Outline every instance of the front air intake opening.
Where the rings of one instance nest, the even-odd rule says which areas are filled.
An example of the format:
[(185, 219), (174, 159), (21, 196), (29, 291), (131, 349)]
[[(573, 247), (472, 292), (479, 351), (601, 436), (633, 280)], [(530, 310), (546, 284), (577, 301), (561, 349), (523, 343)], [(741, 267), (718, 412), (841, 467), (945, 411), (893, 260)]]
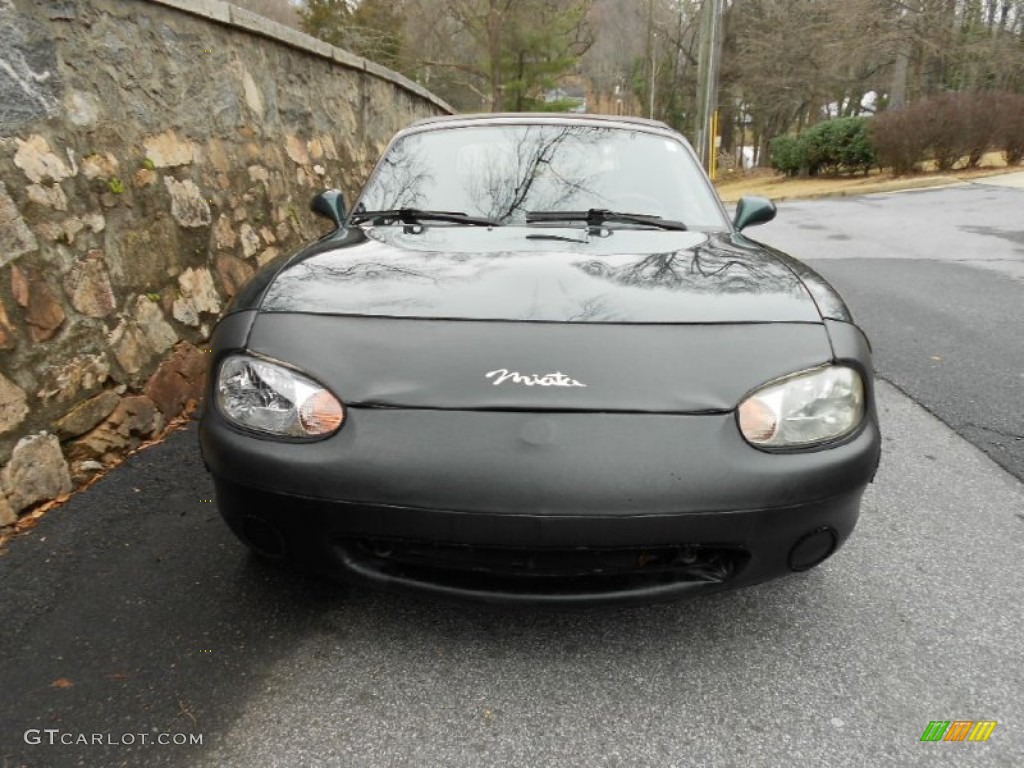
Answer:
[(693, 545), (606, 548), (590, 547), (534, 549), (469, 545), (379, 538), (342, 540), (337, 543), (358, 563), (379, 573), (439, 585), (526, 594), (574, 594), (646, 588), (685, 582), (714, 584), (729, 581), (749, 562), (749, 553), (739, 548)]

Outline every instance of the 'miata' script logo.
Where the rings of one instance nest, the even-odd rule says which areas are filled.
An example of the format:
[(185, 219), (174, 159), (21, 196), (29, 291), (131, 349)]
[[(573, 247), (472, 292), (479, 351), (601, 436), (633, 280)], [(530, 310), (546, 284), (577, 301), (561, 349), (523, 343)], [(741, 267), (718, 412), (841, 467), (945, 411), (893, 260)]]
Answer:
[(492, 384), (496, 386), (508, 382), (530, 386), (537, 386), (548, 387), (552, 386), (563, 387), (585, 387), (588, 386), (560, 372), (549, 373), (544, 375), (530, 374), (524, 374), (506, 369), (498, 369), (485, 374), (485, 378), (493, 379)]

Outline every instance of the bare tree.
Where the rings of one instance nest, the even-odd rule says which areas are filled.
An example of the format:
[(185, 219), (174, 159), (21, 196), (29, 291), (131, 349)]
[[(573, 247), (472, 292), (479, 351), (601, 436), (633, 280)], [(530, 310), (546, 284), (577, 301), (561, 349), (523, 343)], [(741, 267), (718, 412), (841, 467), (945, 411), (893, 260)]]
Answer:
[(513, 110), (544, 108), (543, 95), (562, 75), (573, 71), (579, 59), (593, 42), (588, 21), (589, 0), (407, 0), (406, 37), (409, 42), (403, 57), (405, 70), (457, 106), (470, 109)]
[[(585, 86), (592, 111), (652, 115), (692, 135), (696, 105), (699, 20), (706, 0), (301, 0), (295, 0), (304, 18), (318, 13), (325, 21), (318, 35), (404, 72), (464, 111), (548, 109), (544, 96), (569, 73)], [(797, 133), (825, 117), (854, 115), (909, 104), (933, 94), (950, 91), (1001, 90), (1024, 92), (1024, 0), (725, 0), (718, 108), (723, 147), (755, 144), (764, 163), (771, 138), (789, 132)], [(287, 23), (296, 16), (287, 0), (236, 0), (239, 4)]]

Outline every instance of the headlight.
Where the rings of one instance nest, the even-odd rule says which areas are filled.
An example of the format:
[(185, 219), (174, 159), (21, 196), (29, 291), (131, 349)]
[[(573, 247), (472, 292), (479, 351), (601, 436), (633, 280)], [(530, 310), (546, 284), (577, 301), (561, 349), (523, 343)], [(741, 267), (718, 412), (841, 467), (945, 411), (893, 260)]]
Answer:
[(843, 366), (829, 366), (794, 375), (772, 383), (756, 391), (740, 404), (738, 414), (740, 430), (747, 441), (758, 447), (806, 447), (838, 438), (850, 433), (860, 425), (864, 414), (864, 389), (860, 375), (851, 368)]
[(231, 421), (242, 427), (276, 436), (305, 438), (310, 437), (324, 437), (336, 431), (342, 424), (344, 417), (344, 407), (333, 394), (309, 378), (281, 365), (245, 355), (235, 355), (224, 360), (219, 368), (216, 384), (216, 399), (220, 412)]

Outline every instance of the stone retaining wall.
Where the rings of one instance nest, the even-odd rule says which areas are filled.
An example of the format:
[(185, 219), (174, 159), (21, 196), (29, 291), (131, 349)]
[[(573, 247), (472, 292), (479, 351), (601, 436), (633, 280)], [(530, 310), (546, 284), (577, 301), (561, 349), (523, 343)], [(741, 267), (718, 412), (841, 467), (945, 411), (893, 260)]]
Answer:
[(217, 0), (0, 0), (0, 527), (34, 505), (65, 493), (155, 434), (199, 396), (204, 367), (203, 344), (227, 301), (260, 265), (319, 233), (322, 227), (307, 210), (310, 196), (321, 188), (338, 186), (351, 198), (392, 133), (414, 119), (451, 111), (446, 104), (398, 74)]

